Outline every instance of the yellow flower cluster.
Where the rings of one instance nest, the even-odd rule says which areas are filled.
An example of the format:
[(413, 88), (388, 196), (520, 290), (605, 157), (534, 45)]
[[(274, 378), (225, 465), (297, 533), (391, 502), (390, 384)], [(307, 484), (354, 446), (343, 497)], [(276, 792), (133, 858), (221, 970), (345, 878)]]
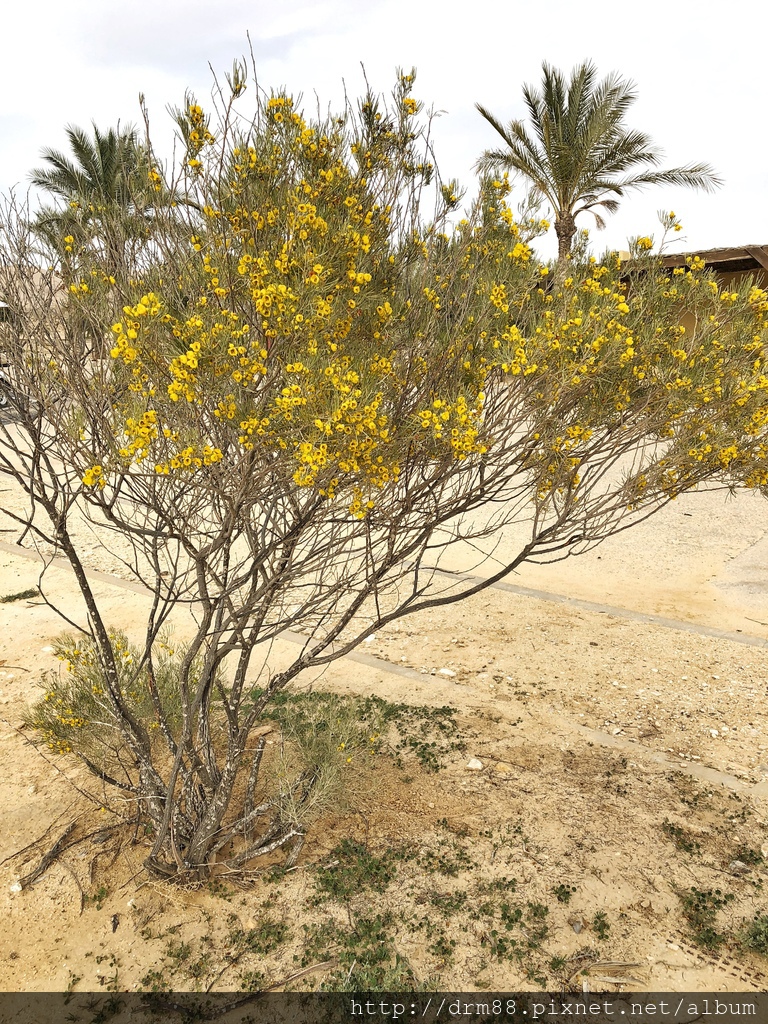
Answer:
[[(187, 144), (190, 156), (187, 163), (190, 168), (196, 169), (201, 166), (199, 155), (203, 147), (214, 145), (215, 139), (208, 126), (208, 119), (200, 106), (194, 102), (189, 102), (186, 112), (188, 125), (187, 138)], [(156, 179), (155, 183), (159, 188), (159, 184)]]
[(146, 457), (153, 442), (158, 437), (157, 420), (157, 414), (155, 410), (151, 409), (142, 414), (137, 420), (129, 416), (126, 420), (125, 433), (128, 444), (120, 450), (121, 457), (139, 463)]
[[(768, 296), (757, 287), (746, 297), (711, 282), (699, 256), (666, 278), (651, 258), (623, 267), (616, 253), (604, 261), (573, 258), (566, 279), (534, 260), (531, 241), (547, 224), (535, 216), (515, 215), (507, 202), (508, 177), (483, 183), (476, 213), (450, 230), (414, 228), (382, 182), (428, 180), (430, 168), (410, 144), (419, 106), (403, 78), (390, 115), (367, 99), (353, 134), (342, 119), (308, 124), (285, 94), (264, 100), (260, 119), (231, 148), (208, 132), (202, 110), (186, 112), (200, 145), (215, 147), (222, 180), (195, 176), (200, 222), (185, 233), (177, 280), (160, 266), (135, 289), (141, 300), (124, 308), (124, 320), (115, 324), (112, 354), (131, 381), (129, 399), (121, 404), (120, 458), (153, 466), (162, 475), (204, 473), (221, 460), (284, 460), (285, 480), (341, 504), (355, 518), (373, 515), (385, 489), (398, 487), (407, 459), (479, 459), (501, 441), (488, 425), (497, 401), (527, 412), (522, 456), (540, 497), (577, 493), (582, 463), (603, 429), (617, 432), (634, 408), (652, 407), (663, 436), (677, 452), (660, 481), (674, 491), (707, 464), (760, 479), (758, 467), (748, 468), (766, 424), (763, 349)], [(695, 422), (691, 410), (719, 409), (729, 426), (718, 433)], [(83, 481), (92, 487), (109, 475), (108, 459), (99, 453)], [(687, 333), (679, 325), (688, 308), (708, 310)], [(653, 250), (653, 238), (643, 235), (633, 243), (638, 254)], [(443, 197), (450, 205), (461, 192), (449, 182)], [(659, 483), (650, 475), (632, 501)], [(680, 223), (669, 213), (664, 225), (671, 231)]]
[(92, 487), (96, 486), (103, 489), (106, 484), (106, 480), (103, 473), (103, 468), (99, 463), (88, 468), (83, 475), (82, 480), (85, 487)]

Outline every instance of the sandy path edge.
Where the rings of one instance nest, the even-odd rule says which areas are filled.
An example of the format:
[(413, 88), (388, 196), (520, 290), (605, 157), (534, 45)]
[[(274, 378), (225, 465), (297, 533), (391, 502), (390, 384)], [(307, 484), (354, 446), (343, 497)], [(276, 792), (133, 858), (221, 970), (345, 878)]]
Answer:
[[(730, 791), (743, 794), (757, 800), (768, 799), (768, 780), (754, 784), (746, 783), (731, 774), (705, 765), (688, 762), (649, 748), (635, 740), (593, 729), (552, 712), (541, 713), (564, 739), (577, 737), (602, 747), (627, 751), (665, 769), (677, 771), (703, 782), (722, 786)], [(567, 605), (584, 610), (659, 626), (668, 629), (707, 636), (747, 645), (768, 648), (768, 640), (748, 634), (721, 630), (699, 624), (597, 603), (498, 581), (492, 588), (521, 596)], [(423, 681), (424, 675), (414, 669), (362, 651), (353, 651), (339, 660), (361, 664), (388, 674)], [(97, 569), (86, 568), (86, 576), (117, 588), (137, 593), (149, 593), (142, 584), (129, 581)], [(31, 561), (43, 561), (43, 555), (0, 540), (0, 551)], [(306, 637), (286, 629), (280, 638), (295, 644), (305, 644)], [(57, 568), (72, 571), (66, 558), (57, 557), (49, 560), (49, 564)], [(454, 574), (441, 571), (441, 575), (455, 576), (464, 579), (480, 579), (466, 574)]]

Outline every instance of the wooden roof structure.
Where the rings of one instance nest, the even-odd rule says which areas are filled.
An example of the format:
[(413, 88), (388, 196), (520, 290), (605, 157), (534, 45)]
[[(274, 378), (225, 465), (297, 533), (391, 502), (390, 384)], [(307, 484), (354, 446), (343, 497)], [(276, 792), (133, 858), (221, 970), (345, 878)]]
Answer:
[(768, 245), (749, 245), (741, 247), (720, 248), (701, 251), (691, 251), (679, 254), (672, 254), (662, 257), (662, 263), (665, 268), (686, 267), (686, 260), (692, 256), (697, 255), (704, 260), (707, 267), (721, 273), (742, 272), (763, 272), (768, 273)]

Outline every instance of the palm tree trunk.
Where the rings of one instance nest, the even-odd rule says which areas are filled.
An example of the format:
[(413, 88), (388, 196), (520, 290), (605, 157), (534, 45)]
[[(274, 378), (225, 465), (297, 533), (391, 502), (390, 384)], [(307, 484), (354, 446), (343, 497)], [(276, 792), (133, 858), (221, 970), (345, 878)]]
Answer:
[(554, 282), (556, 286), (561, 286), (566, 276), (567, 263), (571, 252), (576, 231), (575, 219), (568, 210), (557, 214), (555, 220), (555, 230), (558, 241), (558, 254)]
[(556, 215), (555, 224), (555, 230), (558, 241), (558, 262), (565, 261), (570, 254), (576, 232), (576, 227), (575, 220), (568, 210)]

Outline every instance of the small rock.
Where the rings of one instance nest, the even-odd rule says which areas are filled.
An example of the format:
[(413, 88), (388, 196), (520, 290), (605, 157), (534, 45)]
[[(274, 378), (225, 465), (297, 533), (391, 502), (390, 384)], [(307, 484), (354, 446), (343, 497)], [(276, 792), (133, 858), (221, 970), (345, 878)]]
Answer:
[(748, 865), (742, 861), (738, 860), (733, 860), (728, 866), (728, 870), (735, 875), (744, 875), (749, 873), (750, 869)]
[(709, 731), (709, 735), (713, 738), (717, 738), (719, 735), (719, 731), (716, 729), (710, 729)]
[(513, 773), (514, 769), (512, 766), (502, 762), (500, 762), (495, 765), (495, 770), (496, 774), (503, 775), (507, 775)]
[(452, 678), (456, 676), (456, 672), (450, 669), (446, 668), (441, 668), (438, 673), (446, 677)]
[(764, 844), (760, 847), (761, 856), (766, 860), (768, 860), (768, 843)]
[(22, 887), (20, 882), (16, 881), (10, 885), (10, 893), (18, 893), (22, 891)]
[(478, 758), (473, 758), (469, 760), (466, 766), (466, 769), (472, 771), (479, 771), (483, 770), (483, 764)]
[(679, 945), (673, 942), (668, 942), (667, 944), (668, 948), (675, 951), (679, 951), (680, 947)]
[(27, 791), (29, 795), (34, 795), (38, 792), (37, 787), (35, 784), (31, 784), (33, 785), (28, 786)]
[(578, 935), (585, 928), (585, 924), (582, 918), (578, 917), (569, 918), (568, 922), (571, 926), (574, 932)]

